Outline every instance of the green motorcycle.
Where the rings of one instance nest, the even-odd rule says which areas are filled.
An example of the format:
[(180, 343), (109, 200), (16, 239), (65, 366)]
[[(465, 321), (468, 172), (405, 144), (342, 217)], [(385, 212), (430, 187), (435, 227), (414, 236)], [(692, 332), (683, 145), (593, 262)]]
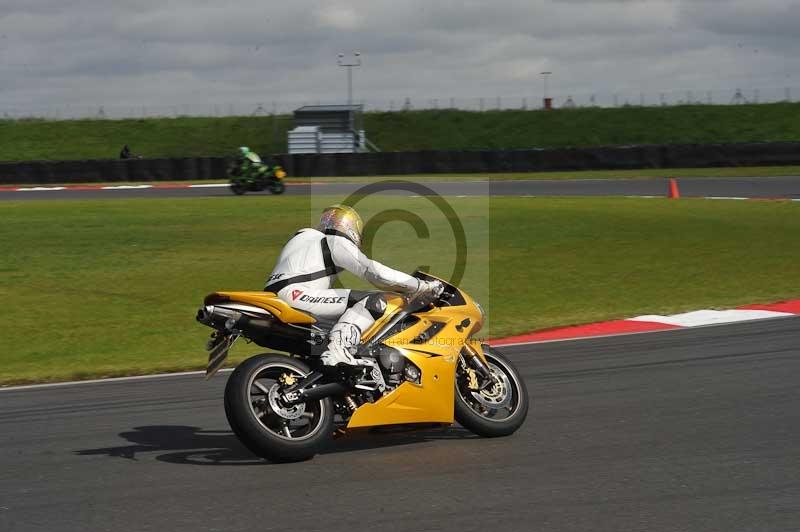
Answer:
[(284, 179), (286, 175), (285, 171), (279, 166), (268, 167), (257, 154), (246, 147), (241, 147), (237, 158), (230, 167), (228, 171), (231, 191), (237, 195), (242, 195), (249, 191), (256, 192), (268, 190), (273, 194), (282, 194), (285, 190)]

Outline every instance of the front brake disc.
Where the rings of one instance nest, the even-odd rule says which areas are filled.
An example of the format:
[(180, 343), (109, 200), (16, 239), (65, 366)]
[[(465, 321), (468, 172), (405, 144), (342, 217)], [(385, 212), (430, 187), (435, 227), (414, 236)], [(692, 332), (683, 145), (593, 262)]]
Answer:
[(512, 389), (508, 376), (501, 370), (492, 366), (492, 373), (499, 381), (481, 391), (471, 392), (472, 397), (481, 404), (487, 408), (496, 409), (508, 407), (511, 402), (512, 396)]

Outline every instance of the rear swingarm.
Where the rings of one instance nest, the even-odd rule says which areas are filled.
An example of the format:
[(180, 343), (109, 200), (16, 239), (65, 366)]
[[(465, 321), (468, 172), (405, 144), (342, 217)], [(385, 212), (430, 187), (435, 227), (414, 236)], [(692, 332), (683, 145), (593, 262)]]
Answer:
[(322, 372), (315, 371), (310, 373), (302, 379), (283, 390), (281, 394), (281, 400), (287, 405), (292, 405), (305, 402), (311, 400), (319, 400), (327, 397), (343, 395), (349, 390), (342, 382), (335, 382), (323, 384), (315, 386), (313, 385), (325, 376)]

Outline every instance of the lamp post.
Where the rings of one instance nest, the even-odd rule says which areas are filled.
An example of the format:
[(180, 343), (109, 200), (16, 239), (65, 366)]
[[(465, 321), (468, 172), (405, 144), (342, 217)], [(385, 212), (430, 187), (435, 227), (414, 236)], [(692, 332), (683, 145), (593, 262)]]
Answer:
[(540, 73), (543, 77), (543, 109), (549, 109), (548, 102), (547, 90), (548, 88), (548, 77), (553, 73), (549, 71), (545, 71)]
[(361, 52), (355, 51), (347, 58), (344, 53), (339, 53), (337, 63), (341, 67), (347, 67), (348, 91), (348, 105), (352, 105), (353, 101), (352, 92), (352, 68), (361, 66)]

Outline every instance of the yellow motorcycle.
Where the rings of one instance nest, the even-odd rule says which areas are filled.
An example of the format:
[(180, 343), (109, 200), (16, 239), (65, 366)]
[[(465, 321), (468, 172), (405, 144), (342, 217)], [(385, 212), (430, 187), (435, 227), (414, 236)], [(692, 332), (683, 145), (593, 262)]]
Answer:
[[(261, 346), (290, 354), (260, 354), (243, 361), (229, 377), (225, 391), (225, 412), (233, 432), (253, 453), (273, 461), (297, 461), (310, 459), (335, 436), (360, 428), (402, 424), (449, 425), (455, 421), (476, 434), (488, 437), (507, 436), (519, 429), (527, 415), (529, 400), (525, 384), (516, 368), (504, 355), (472, 338), (482, 327), (485, 317), (482, 307), (457, 287), (445, 282), (445, 291), (433, 301), (409, 300), (398, 294), (387, 294), (387, 310), (364, 335), (356, 356), (364, 366), (323, 367), (319, 357), (326, 344), (328, 331), (333, 324), (295, 309), (270, 292), (216, 292), (207, 296), (196, 320), (214, 329), (209, 345), (208, 379), (221, 368), (233, 343), (240, 337)], [(417, 271), (416, 278), (430, 280), (434, 277)]]

